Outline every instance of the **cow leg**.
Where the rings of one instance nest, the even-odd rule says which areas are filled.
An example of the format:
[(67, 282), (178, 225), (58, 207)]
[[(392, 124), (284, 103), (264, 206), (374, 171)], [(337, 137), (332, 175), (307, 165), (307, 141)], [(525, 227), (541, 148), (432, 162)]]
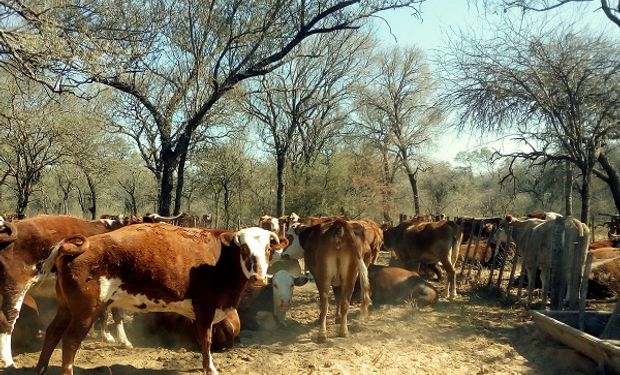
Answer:
[(108, 319), (108, 309), (105, 309), (97, 318), (95, 324), (95, 330), (99, 326), (100, 337), (106, 342), (111, 343), (115, 343), (115, 339), (111, 334), (109, 330)]
[[(11, 342), (13, 330), (21, 308), (22, 303), (28, 289), (29, 288), (18, 288), (14, 286), (12, 287), (6, 287), (11, 293), (4, 293), (2, 297), (2, 310), (0, 313), (0, 360), (3, 364), (3, 367), (14, 367), (15, 365), (12, 357)], [(22, 289), (21, 291), (17, 291), (16, 289)]]
[(123, 310), (116, 308), (112, 308), (112, 315), (116, 326), (117, 334), (118, 339), (123, 346), (128, 349), (134, 348), (133, 346), (127, 337), (124, 327), (124, 314)]
[(447, 274), (447, 298), (452, 301), (456, 296), (456, 270), (449, 257), (445, 257), (441, 262)]
[(340, 311), (341, 317), (340, 327), (339, 332), (340, 337), (348, 337), (348, 311), (357, 275), (354, 269), (347, 274), (347, 279), (343, 280), (343, 284), (341, 297), (337, 305)]
[(62, 337), (62, 375), (73, 375), (73, 367), (76, 353), (94, 322), (95, 318), (102, 312), (105, 307), (101, 308), (97, 308), (85, 309), (76, 313), (72, 314), (70, 321)]
[(203, 360), (203, 370), (205, 374), (211, 374), (216, 375), (218, 372), (215, 366), (212, 356), (211, 349), (213, 329), (213, 322), (215, 311), (213, 308), (201, 309), (194, 305), (194, 309), (196, 316), (196, 322), (198, 333), (198, 341), (202, 352)]
[(324, 281), (324, 277), (315, 279), (317, 280), (317, 288), (319, 291), (320, 306), (319, 323), (319, 330), (317, 342), (321, 343), (326, 342), (327, 338), (326, 320), (328, 309), (328, 299), (329, 283)]
[(39, 357), (36, 369), (37, 374), (42, 374), (46, 371), (49, 361), (54, 349), (57, 345), (70, 322), (71, 318), (71, 314), (68, 308), (65, 306), (60, 305), (55, 317), (48, 327), (46, 331), (43, 347)]
[(339, 286), (332, 286), (332, 289), (334, 293), (336, 309), (335, 320), (335, 324), (337, 324), (341, 323), (342, 317), (342, 312), (340, 308), (340, 302), (342, 298), (342, 288)]

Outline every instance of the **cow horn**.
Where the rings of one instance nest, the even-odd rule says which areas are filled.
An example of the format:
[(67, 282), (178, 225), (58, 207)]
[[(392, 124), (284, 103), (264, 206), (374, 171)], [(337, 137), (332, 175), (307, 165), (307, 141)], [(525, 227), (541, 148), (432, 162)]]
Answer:
[(180, 217), (185, 214), (183, 213), (182, 212), (175, 216), (162, 216), (158, 214), (155, 213), (147, 214), (144, 216), (152, 218), (154, 220), (168, 221), (172, 221), (180, 218)]
[(276, 233), (272, 232), (268, 232), (270, 233), (270, 239), (275, 239), (276, 243), (279, 244), (280, 242), (279, 238)]
[(3, 227), (0, 228), (0, 244), (10, 243), (16, 240), (18, 232), (16, 226), (13, 224), (9, 222), (4, 221), (3, 223)]

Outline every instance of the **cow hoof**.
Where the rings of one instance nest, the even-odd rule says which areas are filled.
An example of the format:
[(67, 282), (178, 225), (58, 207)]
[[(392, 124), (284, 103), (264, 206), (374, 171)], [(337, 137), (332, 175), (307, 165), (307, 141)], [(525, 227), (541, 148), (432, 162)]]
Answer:
[(123, 343), (123, 347), (126, 349), (133, 349), (133, 345), (130, 343)]

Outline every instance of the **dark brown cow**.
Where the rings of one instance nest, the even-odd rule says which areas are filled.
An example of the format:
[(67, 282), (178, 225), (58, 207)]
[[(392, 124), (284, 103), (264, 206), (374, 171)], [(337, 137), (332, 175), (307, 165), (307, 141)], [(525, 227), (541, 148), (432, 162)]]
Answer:
[(314, 225), (293, 227), (293, 231), (289, 230), (290, 238), (290, 246), (286, 249), (285, 253), (292, 247), (299, 247), (305, 261), (306, 266), (314, 276), (320, 298), (320, 308), (318, 341), (323, 342), (327, 339), (326, 322), (329, 288), (333, 285), (336, 298), (336, 319), (340, 321), (339, 336), (348, 337), (347, 314), (356, 280), (359, 276), (361, 288), (361, 314), (366, 315), (370, 300), (367, 267), (363, 259), (368, 258), (371, 250), (366, 242), (355, 233), (364, 230), (359, 226), (338, 218)]
[(589, 277), (588, 298), (607, 298), (620, 293), (620, 248), (607, 247), (609, 248), (599, 248), (591, 251), (593, 259), (591, 271)]
[(439, 221), (408, 225), (402, 224), (384, 231), (384, 243), (386, 247), (394, 250), (397, 257), (402, 261), (405, 268), (418, 272), (421, 263), (430, 264), (441, 262), (448, 275), (447, 295), (450, 300), (456, 296), (456, 274), (455, 267), (462, 235), (462, 231), (459, 225), (452, 221)]
[[(150, 344), (155, 343), (169, 347), (184, 347), (190, 349), (200, 349), (198, 333), (196, 321), (175, 313), (149, 313), (134, 317), (134, 325), (138, 325), (141, 330), (141, 335)], [(213, 325), (211, 350), (215, 351), (233, 348), (235, 338), (239, 335), (240, 329), (240, 320), (236, 309), (231, 309), (223, 320)]]
[[(11, 335), (21, 307), (25, 297), (30, 288), (41, 280), (41, 266), (50, 254), (52, 247), (59, 241), (67, 237), (81, 234), (87, 236), (108, 232), (123, 226), (116, 220), (102, 220), (88, 221), (68, 216), (51, 216), (43, 215), (32, 218), (21, 220), (14, 223), (3, 222), (0, 226), (0, 291), (3, 301), (0, 316), (0, 365), (7, 367), (14, 365), (11, 349)], [(55, 296), (54, 283), (50, 282), (32, 290), (33, 294), (51, 297)]]
[(140, 312), (174, 312), (196, 320), (198, 335), (203, 357), (202, 365), (205, 373), (218, 373), (211, 358), (212, 324), (223, 320), (230, 310), (237, 307), (243, 287), (249, 282), (265, 284), (270, 240), (278, 241), (277, 235), (259, 228), (246, 228), (236, 232), (209, 231), (205, 229), (177, 227), (165, 224), (139, 224), (108, 233), (87, 238), (83, 236), (69, 238), (55, 248), (44, 268), (50, 269), (52, 260), (57, 271), (58, 312), (47, 330), (43, 347), (37, 366), (37, 373), (42, 374), (47, 368), (53, 350), (62, 337), (62, 375), (73, 375), (73, 363), (76, 352), (97, 315), (109, 305)]
[(407, 270), (402, 268), (377, 265), (371, 264), (368, 268), (368, 273), (371, 289), (371, 294), (373, 305), (392, 304), (400, 304), (407, 300), (415, 301), (420, 306), (430, 305), (436, 303), (440, 294), (434, 286), (419, 276), (417, 272)]

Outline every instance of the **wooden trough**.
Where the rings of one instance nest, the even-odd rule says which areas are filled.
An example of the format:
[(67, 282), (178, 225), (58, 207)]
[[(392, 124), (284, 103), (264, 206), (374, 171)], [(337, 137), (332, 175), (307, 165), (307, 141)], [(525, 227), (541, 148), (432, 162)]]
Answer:
[(585, 312), (583, 332), (575, 327), (579, 327), (579, 311), (530, 311), (530, 312), (538, 328), (563, 344), (576, 350), (595, 361), (605, 373), (620, 374), (620, 345), (620, 327), (615, 326), (605, 334), (609, 339), (598, 338), (603, 334), (612, 312), (592, 311)]

